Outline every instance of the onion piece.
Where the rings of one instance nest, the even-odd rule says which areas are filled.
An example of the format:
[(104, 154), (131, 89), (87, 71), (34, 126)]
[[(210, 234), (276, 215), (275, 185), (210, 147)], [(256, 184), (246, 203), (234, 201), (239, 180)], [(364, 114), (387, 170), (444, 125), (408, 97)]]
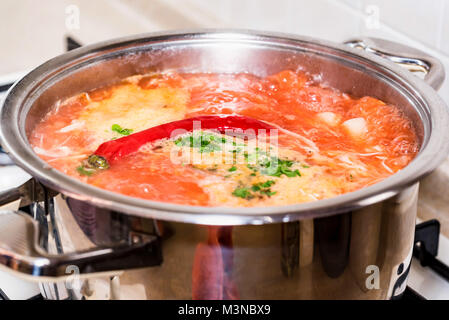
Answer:
[(364, 118), (352, 118), (354, 119), (347, 120), (342, 124), (343, 126), (347, 131), (353, 138), (360, 138), (364, 136), (368, 131), (366, 122)]
[(320, 112), (322, 113), (318, 113), (317, 116), (320, 120), (331, 126), (336, 126), (340, 122), (339, 118), (336, 113), (330, 112)]

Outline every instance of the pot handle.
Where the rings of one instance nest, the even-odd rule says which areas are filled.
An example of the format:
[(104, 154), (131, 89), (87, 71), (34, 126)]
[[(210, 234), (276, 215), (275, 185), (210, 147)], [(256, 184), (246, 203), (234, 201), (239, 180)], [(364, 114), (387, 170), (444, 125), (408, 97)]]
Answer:
[(42, 277), (65, 278), (77, 274), (82, 275), (101, 272), (105, 273), (131, 268), (138, 268), (161, 265), (162, 261), (162, 255), (160, 239), (153, 235), (146, 235), (142, 237), (133, 236), (129, 243), (125, 243), (114, 247), (103, 248), (97, 247), (93, 249), (77, 252), (62, 254), (48, 254), (43, 248), (38, 245), (39, 228), (35, 220), (23, 212), (7, 211), (0, 211), (0, 265), (29, 276), (28, 279), (42, 281)]
[(440, 88), (445, 78), (445, 73), (443, 64), (436, 58), (427, 54), (424, 52), (414, 48), (401, 44), (387, 40), (369, 37), (363, 38), (349, 39), (343, 43), (351, 47), (365, 50), (367, 52), (372, 53), (395, 63), (407, 69), (412, 72), (420, 72), (425, 74), (424, 81), (436, 90)]

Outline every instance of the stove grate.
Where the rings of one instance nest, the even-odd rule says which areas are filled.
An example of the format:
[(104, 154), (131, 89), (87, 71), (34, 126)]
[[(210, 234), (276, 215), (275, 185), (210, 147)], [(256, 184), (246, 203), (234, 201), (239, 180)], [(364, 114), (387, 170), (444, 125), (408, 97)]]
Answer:
[(433, 219), (421, 223), (416, 226), (415, 233), (415, 243), (413, 252), (413, 256), (420, 261), (420, 264), (424, 267), (428, 267), (445, 279), (447, 281), (449, 281), (449, 267), (438, 259), (436, 258), (438, 254), (440, 230), (440, 221)]

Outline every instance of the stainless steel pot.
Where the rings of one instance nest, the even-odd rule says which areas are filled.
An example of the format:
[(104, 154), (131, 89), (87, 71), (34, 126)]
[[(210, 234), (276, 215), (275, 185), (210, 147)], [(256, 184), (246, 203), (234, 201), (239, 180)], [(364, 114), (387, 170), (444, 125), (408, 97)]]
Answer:
[[(1, 110), (0, 138), (3, 146), (15, 162), (41, 183), (30, 182), (21, 188), (0, 195), (0, 203), (21, 198), (24, 204), (36, 199), (44, 202), (32, 205), (35, 222), (25, 214), (6, 212), (0, 214), (0, 262), (11, 270), (17, 271), (39, 281), (52, 281), (73, 276), (73, 270), (83, 276), (99, 276), (113, 271), (140, 268), (123, 274), (127, 282), (144, 283), (146, 298), (192, 298), (192, 270), (196, 247), (207, 238), (207, 225), (218, 225), (232, 234), (232, 244), (221, 246), (221, 251), (233, 254), (232, 265), (226, 267), (226, 274), (232, 281), (240, 298), (339, 299), (387, 299), (400, 295), (405, 287), (412, 252), (419, 180), (437, 167), (449, 152), (448, 135), (449, 117), (447, 107), (435, 91), (444, 79), (444, 71), (439, 61), (419, 51), (384, 40), (374, 39), (354, 40), (339, 44), (290, 35), (244, 31), (207, 31), (140, 35), (84, 47), (52, 59), (31, 72), (11, 88)], [(49, 166), (34, 153), (26, 138), (36, 123), (55, 102), (83, 91), (116, 82), (124, 77), (136, 74), (174, 70), (181, 72), (247, 72), (263, 76), (286, 69), (302, 70), (321, 75), (327, 84), (357, 96), (369, 95), (399, 106), (412, 121), (416, 129), (421, 147), (418, 156), (404, 169), (381, 182), (360, 190), (329, 199), (295, 205), (260, 208), (212, 208), (177, 205), (137, 199), (96, 188), (64, 175)], [(424, 73), (424, 81), (396, 64)], [(110, 285), (117, 296), (117, 280)], [(84, 286), (81, 293), (88, 297), (90, 291)]]

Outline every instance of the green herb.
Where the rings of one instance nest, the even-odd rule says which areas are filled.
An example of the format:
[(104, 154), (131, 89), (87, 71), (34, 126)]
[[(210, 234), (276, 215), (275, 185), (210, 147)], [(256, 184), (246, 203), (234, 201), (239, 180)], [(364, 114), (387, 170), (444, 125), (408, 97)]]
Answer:
[(234, 166), (229, 169), (228, 170), (229, 172), (233, 172), (237, 170), (237, 168), (238, 167)]
[(255, 172), (259, 171), (261, 174), (271, 176), (279, 177), (283, 175), (288, 177), (292, 177), (301, 176), (301, 175), (298, 169), (292, 170), (291, 167), (293, 166), (294, 162), (290, 160), (286, 160), (280, 159), (276, 157), (268, 157), (263, 153), (257, 160), (255, 165), (247, 165), (247, 167)]
[(254, 195), (247, 189), (249, 188), (239, 187), (235, 189), (232, 194), (233, 195), (237, 197), (238, 197), (249, 200), (250, 199), (254, 198)]
[(283, 175), (291, 177), (302, 176), (298, 169), (293, 170), (290, 168), (294, 165), (294, 161), (286, 159), (280, 159), (274, 156), (271, 156), (265, 152), (261, 151), (260, 147), (256, 147), (254, 153), (248, 154), (248, 152), (244, 152), (244, 158), (247, 163), (247, 167), (255, 173), (259, 172), (263, 175), (279, 177)]
[(120, 134), (124, 136), (130, 135), (133, 131), (134, 130), (130, 129), (123, 128), (119, 125), (117, 124), (113, 124), (111, 128), (111, 130)]
[(82, 166), (80, 166), (76, 168), (77, 172), (81, 175), (90, 176), (94, 173), (95, 173), (95, 170), (91, 169), (88, 169)]
[(179, 138), (173, 142), (178, 146), (185, 146), (193, 148), (197, 148), (199, 152), (203, 153), (206, 152), (212, 152), (221, 150), (220, 143), (225, 143), (227, 139), (220, 139), (216, 135), (204, 133), (196, 134), (195, 133), (190, 135)]
[(263, 183), (262, 184), (261, 186), (264, 188), (268, 188), (275, 184), (275, 181), (271, 180), (269, 180)]
[(243, 143), (238, 143), (234, 141), (232, 141), (232, 146), (240, 146), (244, 147), (247, 145)]
[(275, 184), (275, 181), (271, 180), (266, 181), (258, 183), (252, 185), (251, 188), (243, 187), (239, 187), (234, 190), (232, 194), (237, 197), (238, 197), (249, 200), (255, 197), (256, 196), (263, 197), (261, 196), (266, 196), (270, 197), (276, 194), (278, 192), (275, 192), (271, 191), (271, 186)]
[(300, 177), (301, 175), (299, 171), (300, 170), (292, 170), (289, 168), (293, 165), (293, 161), (289, 160), (287, 160), (277, 159), (277, 162), (276, 171), (268, 174), (268, 175), (273, 176), (279, 177), (283, 174), (288, 177), (296, 177), (296, 176)]
[(271, 180), (269, 180), (264, 182), (253, 184), (251, 188), (252, 191), (257, 192), (261, 195), (265, 195), (269, 197), (276, 194), (276, 192), (272, 192), (271, 190), (271, 186), (275, 184), (275, 181)]

